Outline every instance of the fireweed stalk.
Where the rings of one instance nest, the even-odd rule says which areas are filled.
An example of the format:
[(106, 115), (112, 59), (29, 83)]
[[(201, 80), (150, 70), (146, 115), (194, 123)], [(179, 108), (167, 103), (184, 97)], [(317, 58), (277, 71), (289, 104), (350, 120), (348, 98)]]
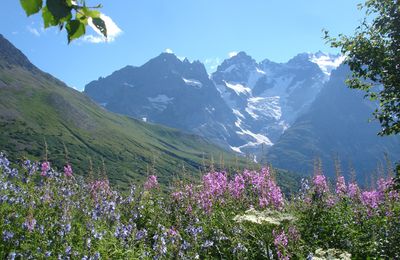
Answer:
[(375, 189), (362, 190), (356, 182), (350, 182), (347, 186), (344, 176), (338, 176), (333, 189), (329, 189), (329, 179), (320, 172), (309, 182), (304, 180), (300, 193), (294, 194), (293, 199), (286, 199), (269, 168), (265, 167), (259, 171), (246, 170), (235, 174), (214, 171), (205, 174), (199, 183), (187, 183), (165, 190), (154, 175), (149, 176), (142, 184), (121, 192), (114, 189), (106, 177), (86, 181), (74, 172), (72, 165), (66, 164), (61, 173), (51, 167), (51, 163), (46, 160), (40, 164), (26, 160), (19, 166), (11, 163), (4, 154), (0, 154), (0, 259), (43, 259), (47, 258), (72, 259), (209, 259), (217, 258), (236, 259), (301, 259), (319, 252), (332, 250), (349, 254), (356, 259), (375, 258), (400, 258), (400, 231), (400, 197), (391, 178), (379, 178)]

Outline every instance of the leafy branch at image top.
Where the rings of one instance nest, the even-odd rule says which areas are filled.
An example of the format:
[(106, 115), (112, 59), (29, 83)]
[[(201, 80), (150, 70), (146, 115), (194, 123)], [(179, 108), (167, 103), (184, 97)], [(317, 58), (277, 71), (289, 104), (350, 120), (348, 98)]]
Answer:
[(46, 28), (54, 26), (58, 26), (60, 30), (66, 29), (68, 39), (68, 43), (82, 36), (86, 33), (86, 26), (92, 24), (99, 30), (104, 37), (107, 37), (107, 30), (105, 22), (101, 17), (101, 12), (97, 10), (103, 6), (99, 5), (91, 7), (86, 6), (85, 0), (47, 0), (44, 4), (44, 0), (20, 0), (20, 3), (26, 14), (28, 16), (39, 13), (41, 11), (44, 27)]

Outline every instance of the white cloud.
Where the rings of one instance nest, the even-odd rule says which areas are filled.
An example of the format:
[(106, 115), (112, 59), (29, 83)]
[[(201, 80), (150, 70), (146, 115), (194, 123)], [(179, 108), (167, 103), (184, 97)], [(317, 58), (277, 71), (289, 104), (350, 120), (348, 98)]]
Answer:
[(228, 54), (230, 58), (231, 58), (237, 55), (239, 53), (236, 51), (231, 51), (233, 52), (229, 52)]
[(164, 52), (167, 53), (171, 54), (175, 53), (171, 50), (173, 49), (167, 48), (167, 50), (166, 48)]
[(104, 21), (106, 26), (107, 32), (107, 38), (103, 36), (103, 35), (98, 28), (97, 29), (90, 18), (89, 21), (89, 26), (98, 34), (96, 35), (85, 35), (82, 40), (87, 42), (94, 43), (98, 43), (111, 42), (115, 41), (116, 37), (117, 37), (123, 32), (114, 22), (110, 17), (103, 14), (101, 14), (100, 18)]
[(30, 26), (28, 26), (27, 29), (30, 33), (38, 37), (40, 36), (40, 34), (38, 30), (37, 29)]

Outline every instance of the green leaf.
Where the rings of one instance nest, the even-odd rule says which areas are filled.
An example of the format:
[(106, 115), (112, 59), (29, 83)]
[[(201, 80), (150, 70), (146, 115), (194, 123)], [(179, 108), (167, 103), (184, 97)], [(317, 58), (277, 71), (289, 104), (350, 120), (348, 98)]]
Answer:
[(38, 12), (39, 12), (42, 7), (43, 3), (42, 0), (20, 0), (20, 3), (23, 8), (28, 16), (29, 16)]
[(42, 16), (44, 24), (44, 27), (47, 28), (51, 26), (54, 26), (58, 24), (55, 19), (54, 17), (49, 11), (46, 5), (42, 10)]
[(71, 13), (72, 8), (68, 6), (64, 0), (46, 0), (46, 5), (48, 10), (52, 15), (57, 23), (59, 23), (65, 21), (70, 20), (72, 16)]
[(86, 7), (83, 7), (81, 11), (85, 14), (84, 15), (89, 17), (96, 18), (100, 18), (100, 12), (96, 10), (92, 10)]
[(99, 29), (102, 34), (106, 37), (107, 37), (107, 31), (105, 23), (101, 18), (93, 18), (92, 21), (96, 28)]
[(88, 17), (85, 15), (81, 13), (77, 13), (76, 15), (76, 19), (79, 20), (82, 24), (87, 25), (88, 23)]
[(73, 40), (78, 38), (85, 34), (85, 25), (78, 20), (72, 20), (68, 22), (66, 26), (66, 29), (68, 33), (68, 43), (69, 43)]

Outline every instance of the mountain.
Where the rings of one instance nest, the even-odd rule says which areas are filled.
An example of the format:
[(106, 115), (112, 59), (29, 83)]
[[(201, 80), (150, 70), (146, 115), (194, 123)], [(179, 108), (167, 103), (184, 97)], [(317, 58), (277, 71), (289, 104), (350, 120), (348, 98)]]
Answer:
[(384, 163), (384, 153), (388, 154), (392, 161), (397, 161), (400, 157), (400, 136), (383, 137), (377, 136), (380, 126), (377, 121), (368, 122), (372, 117), (372, 113), (377, 105), (364, 97), (364, 92), (347, 88), (344, 81), (351, 74), (347, 66), (343, 65), (333, 71), (329, 81), (325, 86), (312, 104), (309, 110), (298, 118), (269, 151), (268, 158), (275, 166), (300, 172), (311, 173), (313, 169), (313, 162), (315, 158), (320, 157), (324, 165), (324, 169), (329, 175), (334, 173), (334, 158), (338, 156), (347, 173), (350, 164), (358, 172), (360, 177), (367, 175), (377, 168), (379, 162)]
[[(88, 172), (90, 157), (96, 169), (101, 166), (104, 159), (110, 180), (115, 184), (125, 186), (130, 182), (134, 182), (143, 177), (150, 168), (154, 167), (156, 173), (164, 183), (172, 179), (172, 175), (181, 172), (183, 165), (190, 173), (197, 174), (204, 161), (207, 165), (212, 155), (217, 159), (223, 156), (227, 165), (234, 165), (234, 155), (218, 147), (201, 137), (158, 125), (146, 123), (142, 121), (111, 113), (93, 102), (85, 95), (68, 87), (62, 82), (48, 74), (43, 72), (29, 62), (25, 56), (0, 34), (0, 150), (6, 152), (13, 160), (25, 156), (31, 156), (35, 159), (43, 159), (45, 154), (44, 141), (48, 143), (48, 156), (50, 161), (60, 168), (65, 163), (64, 144), (68, 151), (69, 160), (73, 165), (77, 174), (84, 175)], [(203, 88), (212, 88), (211, 84), (207, 78), (202, 78), (202, 84), (190, 83), (191, 75), (202, 71), (202, 66), (196, 63), (192, 65), (193, 72), (189, 71), (185, 74), (189, 82), (185, 86), (199, 91)], [(163, 109), (164, 103), (168, 101), (168, 97), (154, 96), (159, 110)], [(127, 85), (125, 91), (121, 94), (121, 98), (131, 91), (131, 86)], [(115, 75), (125, 72), (131, 68), (126, 68)], [(110, 102), (109, 106), (122, 107)], [(190, 100), (181, 100), (181, 102), (193, 102)], [(239, 165), (245, 160), (239, 159)], [(134, 103), (141, 100), (133, 99)], [(204, 111), (203, 116), (208, 116)], [(154, 79), (156, 85), (158, 79)], [(171, 87), (171, 93), (175, 90)], [(173, 96), (168, 92), (168, 96)]]
[(267, 60), (258, 63), (243, 51), (224, 61), (211, 76), (226, 103), (231, 107), (237, 117), (236, 124), (240, 126), (244, 135), (264, 137), (255, 142), (251, 140), (235, 149), (241, 151), (251, 148), (257, 149), (261, 143), (272, 146), (297, 117), (306, 111), (329, 77), (330, 65), (335, 65), (335, 61), (341, 57), (333, 55), (327, 55), (320, 52), (315, 54), (302, 53), (285, 63), (277, 63)]
[(284, 64), (275, 63), (267, 60), (258, 63), (243, 51), (233, 57), (224, 61), (213, 74), (209, 77), (203, 64), (197, 61), (191, 63), (186, 59), (182, 61), (173, 54), (167, 52), (162, 54), (139, 67), (128, 66), (108, 76), (89, 83), (85, 88), (85, 93), (95, 101), (111, 111), (127, 115), (146, 121), (158, 123), (200, 135), (207, 138), (213, 142), (240, 153), (244, 153), (258, 151), (262, 145), (271, 146), (300, 114), (307, 110), (329, 76), (329, 73), (339, 56), (328, 56), (321, 53), (313, 54), (301, 54)]
[(85, 93), (107, 109), (114, 112), (131, 116), (144, 121), (158, 123), (203, 136), (216, 143), (226, 147), (231, 143), (237, 143), (240, 139), (236, 133), (235, 117), (231, 110), (225, 103), (209, 77), (203, 64), (197, 61), (191, 63), (186, 59), (181, 61), (172, 53), (163, 53), (140, 67), (128, 66), (105, 78), (101, 78), (88, 84), (85, 88)]

